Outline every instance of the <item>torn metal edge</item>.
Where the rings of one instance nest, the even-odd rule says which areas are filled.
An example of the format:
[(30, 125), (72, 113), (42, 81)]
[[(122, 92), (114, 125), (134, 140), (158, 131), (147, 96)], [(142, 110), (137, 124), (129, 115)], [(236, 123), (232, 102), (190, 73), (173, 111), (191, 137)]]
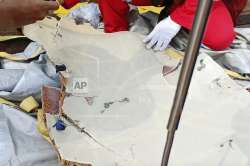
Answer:
[[(46, 117), (46, 113), (50, 114), (54, 114), (65, 115), (62, 108), (65, 97), (67, 96), (65, 92), (67, 81), (67, 80), (60, 72), (60, 81), (61, 85), (60, 89), (58, 88), (51, 87), (45, 86), (42, 88), (42, 106), (44, 111), (43, 112), (43, 118), (45, 125), (46, 128), (48, 129)], [(58, 158), (60, 166), (91, 166), (90, 164), (86, 164), (78, 163), (74, 161), (71, 161), (63, 159), (59, 152), (58, 148), (55, 142), (51, 136), (49, 134), (49, 138), (51, 142), (49, 142), (53, 147), (57, 153)], [(53, 102), (54, 106), (53, 108), (58, 108), (58, 110), (49, 110), (52, 108), (50, 107)], [(53, 94), (57, 97), (55, 98), (51, 98), (46, 94)], [(57, 102), (56, 100), (57, 98)]]

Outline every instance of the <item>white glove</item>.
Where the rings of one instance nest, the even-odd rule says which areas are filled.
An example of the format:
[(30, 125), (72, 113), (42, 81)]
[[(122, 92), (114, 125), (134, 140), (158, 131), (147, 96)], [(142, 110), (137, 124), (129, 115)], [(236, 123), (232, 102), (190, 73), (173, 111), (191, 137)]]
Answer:
[(143, 42), (148, 44), (147, 45), (146, 47), (149, 49), (152, 48), (156, 51), (161, 51), (165, 50), (171, 41), (177, 34), (180, 31), (181, 27), (181, 26), (173, 21), (170, 17), (170, 16), (158, 23), (151, 33), (143, 40)]

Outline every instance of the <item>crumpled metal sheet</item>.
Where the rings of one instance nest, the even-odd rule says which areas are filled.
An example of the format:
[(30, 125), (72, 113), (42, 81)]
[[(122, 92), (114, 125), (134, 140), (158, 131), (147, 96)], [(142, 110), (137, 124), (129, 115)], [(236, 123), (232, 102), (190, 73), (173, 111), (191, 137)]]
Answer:
[(0, 105), (0, 165), (3, 166), (57, 166), (59, 165), (56, 152), (52, 146), (40, 135), (36, 128), (36, 120), (31, 117), (20, 111), (5, 105)]

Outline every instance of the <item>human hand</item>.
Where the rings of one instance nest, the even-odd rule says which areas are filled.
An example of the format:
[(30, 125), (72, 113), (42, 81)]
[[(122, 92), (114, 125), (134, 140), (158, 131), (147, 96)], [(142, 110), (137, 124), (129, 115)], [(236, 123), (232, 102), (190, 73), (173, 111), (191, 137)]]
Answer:
[(34, 0), (33, 0), (0, 0), (0, 9), (1, 13), (0, 22), (0, 28), (18, 27), (36, 22), (38, 20), (42, 20), (47, 15), (49, 11), (58, 9), (59, 5), (57, 1)]

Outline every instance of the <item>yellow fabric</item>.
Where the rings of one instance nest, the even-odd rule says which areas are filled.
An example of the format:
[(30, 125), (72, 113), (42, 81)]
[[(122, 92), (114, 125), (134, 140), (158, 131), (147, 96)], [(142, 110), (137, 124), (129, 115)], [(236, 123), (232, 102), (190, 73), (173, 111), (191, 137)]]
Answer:
[(60, 7), (56, 12), (55, 10), (55, 14), (59, 16), (60, 17), (66, 16), (70, 11), (78, 7), (87, 4), (85, 3), (79, 3), (70, 9), (66, 9), (61, 6)]
[(27, 38), (24, 36), (0, 36), (0, 42), (1, 42), (14, 39), (21, 38)]
[(22, 55), (15, 55), (4, 52), (0, 52), (0, 58), (2, 58), (14, 61), (23, 61), (35, 58), (35, 57), (39, 56), (39, 55), (43, 50), (43, 48), (42, 47), (38, 47), (38, 49), (31, 55), (32, 56), (28, 58), (20, 57)]
[(160, 13), (163, 8), (164, 7), (160, 7), (148, 6), (140, 6), (142, 7), (138, 7), (140, 13), (145, 13), (150, 11), (155, 13), (160, 14)]
[(249, 77), (245, 77), (236, 72), (226, 69), (224, 69), (227, 74), (228, 75), (233, 78), (237, 79), (242, 80), (250, 81), (250, 78)]
[(183, 53), (176, 50), (172, 48), (167, 48), (165, 51), (166, 54), (175, 59), (183, 59), (184, 56)]
[(27, 112), (31, 112), (33, 110), (37, 109), (39, 106), (38, 102), (31, 96), (23, 100), (20, 104), (20, 108), (25, 111)]
[(16, 107), (17, 105), (9, 101), (2, 98), (0, 98), (0, 104), (3, 104)]
[[(86, 5), (88, 3), (84, 2), (86, 3), (79, 3), (70, 9), (66, 9), (61, 6), (60, 7), (57, 11), (54, 11), (56, 12), (54, 13), (60, 17), (66, 16), (70, 11), (80, 6)], [(163, 8), (162, 7), (146, 6), (140, 6), (142, 7), (138, 7), (140, 13), (145, 13), (149, 11), (159, 14)]]
[(42, 109), (38, 109), (37, 116), (37, 128), (39, 132), (47, 141), (51, 143), (51, 141), (49, 135), (49, 131), (47, 127), (46, 126), (45, 122), (44, 111)]

